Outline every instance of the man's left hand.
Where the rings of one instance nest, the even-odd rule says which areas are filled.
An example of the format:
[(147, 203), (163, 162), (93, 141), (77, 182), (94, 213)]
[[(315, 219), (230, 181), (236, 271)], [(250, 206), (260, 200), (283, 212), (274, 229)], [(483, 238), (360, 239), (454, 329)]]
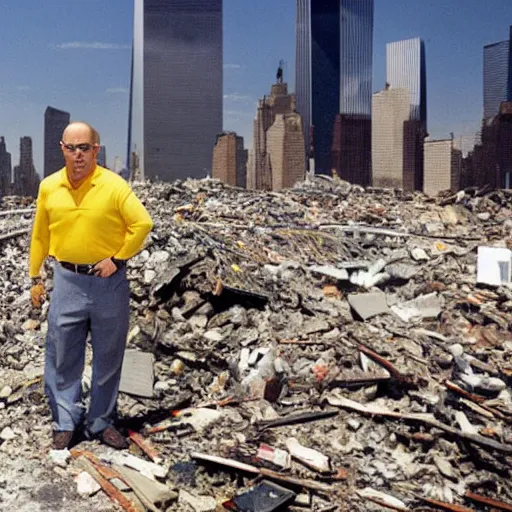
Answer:
[(100, 261), (94, 266), (93, 274), (99, 277), (108, 278), (117, 271), (117, 268), (110, 257)]

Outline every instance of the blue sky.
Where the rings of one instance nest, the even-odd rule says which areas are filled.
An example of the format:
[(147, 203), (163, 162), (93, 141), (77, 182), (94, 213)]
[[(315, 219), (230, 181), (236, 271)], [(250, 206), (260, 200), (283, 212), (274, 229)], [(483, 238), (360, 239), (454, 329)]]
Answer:
[[(27, 135), (33, 138), (36, 170), (42, 175), (43, 149), (43, 115), (47, 104), (69, 111), (73, 119), (83, 119), (97, 127), (107, 148), (108, 163), (112, 166), (115, 155), (124, 156), (126, 146), (133, 1), (127, 0), (0, 0), (0, 135), (4, 135), (15, 164), (19, 161), (19, 137)], [(482, 58), (484, 45), (506, 39), (512, 20), (512, 0), (375, 0), (374, 57), (374, 91), (381, 89), (385, 82), (385, 46), (387, 42), (421, 36), (425, 41), (427, 61), (428, 126), (431, 137), (448, 137), (450, 132), (460, 135), (472, 135), (478, 130), (482, 111)], [(252, 142), (252, 123), (258, 98), (269, 92), (280, 58), (285, 60), (285, 79), (294, 91), (294, 40), (295, 0), (224, 0), (224, 129), (237, 131), (245, 137), (248, 147)]]

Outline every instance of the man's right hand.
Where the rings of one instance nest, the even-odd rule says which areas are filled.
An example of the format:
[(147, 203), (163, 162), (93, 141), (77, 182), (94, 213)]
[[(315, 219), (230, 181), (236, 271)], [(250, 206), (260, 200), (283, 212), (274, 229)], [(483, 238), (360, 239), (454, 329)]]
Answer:
[(39, 309), (45, 301), (46, 297), (46, 293), (44, 285), (42, 281), (39, 281), (32, 285), (31, 292), (31, 298), (32, 304), (34, 308)]

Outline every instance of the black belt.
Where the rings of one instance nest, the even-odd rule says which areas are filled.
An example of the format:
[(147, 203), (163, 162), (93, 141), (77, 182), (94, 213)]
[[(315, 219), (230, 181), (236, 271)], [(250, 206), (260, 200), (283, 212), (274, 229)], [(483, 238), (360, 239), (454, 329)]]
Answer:
[(94, 264), (74, 264), (69, 262), (63, 261), (59, 261), (60, 265), (67, 270), (80, 274), (93, 275)]
[[(89, 275), (95, 275), (94, 270), (95, 264), (76, 264), (64, 261), (59, 261), (59, 264), (64, 268), (75, 273)], [(126, 260), (111, 259), (116, 266), (118, 270), (126, 266)]]

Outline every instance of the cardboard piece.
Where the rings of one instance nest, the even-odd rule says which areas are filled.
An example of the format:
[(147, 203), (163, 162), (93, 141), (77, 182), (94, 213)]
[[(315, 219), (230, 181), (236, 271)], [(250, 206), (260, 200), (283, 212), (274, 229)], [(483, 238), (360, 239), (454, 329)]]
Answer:
[(477, 279), (477, 283), (487, 284), (497, 286), (512, 282), (512, 277), (511, 273), (512, 265), (512, 251), (508, 249), (504, 248), (489, 247), (481, 246), (478, 250)]
[(154, 368), (154, 358), (153, 354), (130, 349), (125, 351), (125, 353), (122, 367), (119, 391), (129, 394), (142, 397), (149, 398), (153, 398)]

